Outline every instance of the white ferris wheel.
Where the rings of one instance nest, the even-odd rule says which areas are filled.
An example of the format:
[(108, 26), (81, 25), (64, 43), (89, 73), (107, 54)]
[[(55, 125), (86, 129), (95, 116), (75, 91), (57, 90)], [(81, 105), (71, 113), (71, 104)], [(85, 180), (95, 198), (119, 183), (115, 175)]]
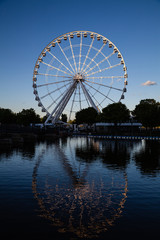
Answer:
[(42, 108), (42, 112), (46, 113), (47, 117), (45, 124), (51, 121), (54, 125), (58, 121), (62, 113), (66, 113), (68, 117), (68, 121), (75, 118), (75, 113), (87, 107), (93, 107), (98, 112), (99, 112), (110, 103), (118, 102), (124, 99), (124, 93), (126, 92), (127, 78), (128, 78), (127, 69), (123, 56), (115, 45), (107, 38), (97, 33), (89, 31), (73, 31), (60, 36), (51, 41), (41, 52), (35, 64), (33, 76), (33, 84), (35, 99), (38, 103), (38, 106)]

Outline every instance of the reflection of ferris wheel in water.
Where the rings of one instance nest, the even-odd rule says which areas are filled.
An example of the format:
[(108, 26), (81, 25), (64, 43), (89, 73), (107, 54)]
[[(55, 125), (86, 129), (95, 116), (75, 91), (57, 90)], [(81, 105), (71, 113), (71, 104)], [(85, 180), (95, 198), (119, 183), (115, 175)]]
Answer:
[[(93, 145), (95, 149), (100, 150), (99, 145), (100, 144), (93, 141), (89, 141), (89, 145), (87, 144), (88, 140), (87, 139), (79, 141), (78, 139), (68, 139), (65, 146), (60, 139), (59, 144), (48, 145), (46, 149), (41, 146), (38, 150), (38, 157), (33, 171), (32, 186), (32, 190), (40, 208), (40, 216), (49, 220), (49, 221), (56, 229), (60, 233), (65, 233), (74, 234), (76, 239), (98, 239), (100, 235), (109, 230), (122, 215), (122, 214), (127, 197), (128, 187), (128, 181), (125, 171), (117, 171), (105, 168), (103, 172), (103, 166), (96, 170), (96, 174), (93, 174), (96, 165), (84, 161), (82, 165), (80, 160), (82, 158), (76, 154), (76, 146), (81, 149), (82, 157), (83, 155), (83, 148), (86, 152), (85, 146), (89, 151), (89, 146)], [(58, 161), (60, 167), (59, 171), (55, 170), (55, 161)], [(50, 160), (47, 156), (54, 156), (52, 155), (58, 156), (58, 160), (51, 158)], [(48, 168), (44, 168), (43, 162), (47, 161)], [(72, 157), (68, 158), (67, 155)]]
[(105, 37), (96, 33), (88, 31), (73, 31), (60, 36), (56, 38), (47, 45), (40, 54), (34, 68), (33, 81), (33, 85), (35, 97), (35, 100), (38, 101), (38, 106), (42, 108), (42, 112), (47, 114), (46, 124), (49, 120), (53, 123), (57, 122), (63, 111), (68, 115), (69, 120), (74, 118), (75, 112), (91, 106), (99, 112), (110, 103), (117, 102), (124, 98), (124, 92), (126, 92), (127, 78), (127, 69), (122, 55), (116, 46), (109, 40)]

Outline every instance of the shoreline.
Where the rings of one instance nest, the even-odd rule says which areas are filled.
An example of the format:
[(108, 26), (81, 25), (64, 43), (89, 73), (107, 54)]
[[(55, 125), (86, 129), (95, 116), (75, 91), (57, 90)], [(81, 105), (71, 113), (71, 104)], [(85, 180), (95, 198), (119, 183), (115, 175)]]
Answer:
[(60, 138), (73, 137), (82, 137), (93, 138), (111, 140), (117, 140), (115, 141), (121, 140), (136, 141), (141, 140), (156, 141), (160, 142), (160, 136), (140, 136), (136, 135), (132, 136), (120, 135), (107, 135), (87, 133), (83, 133), (79, 134), (80, 133), (75, 133), (59, 132), (58, 134), (52, 133), (47, 133), (39, 134), (32, 132), (30, 133), (14, 133), (0, 134), (0, 147), (8, 146), (12, 147), (13, 146), (17, 147), (22, 146), (26, 144), (32, 144), (38, 141), (53, 141)]

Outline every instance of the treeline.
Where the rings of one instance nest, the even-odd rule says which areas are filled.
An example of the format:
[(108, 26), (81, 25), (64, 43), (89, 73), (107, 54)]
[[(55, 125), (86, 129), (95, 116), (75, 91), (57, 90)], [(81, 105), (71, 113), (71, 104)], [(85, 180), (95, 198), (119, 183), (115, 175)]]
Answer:
[(0, 123), (3, 124), (17, 124), (27, 126), (31, 123), (37, 123), (41, 122), (41, 119), (39, 115), (34, 112), (36, 111), (32, 108), (28, 109), (24, 109), (18, 113), (14, 113), (12, 110), (8, 109), (0, 108)]
[[(137, 121), (147, 128), (152, 128), (160, 126), (160, 103), (155, 101), (154, 99), (145, 99), (140, 101), (138, 105), (136, 105), (134, 110), (130, 111), (126, 106), (126, 105), (121, 103), (121, 102), (110, 104), (104, 108), (103, 108), (101, 113), (97, 113), (95, 109), (91, 107), (84, 109), (76, 113), (76, 117), (73, 123), (81, 124), (86, 123), (91, 125), (96, 122), (111, 122), (116, 124), (118, 123), (137, 120)], [(18, 124), (22, 125), (27, 126), (31, 123), (42, 123), (46, 120), (46, 116), (40, 119), (40, 115), (36, 114), (33, 108), (28, 109), (24, 109), (18, 113), (11, 112), (13, 111), (9, 109), (0, 108), (0, 124)], [(62, 113), (61, 120), (65, 122), (67, 121), (67, 115)]]
[[(21, 125), (28, 126), (32, 123), (44, 123), (47, 118), (47, 116), (45, 116), (41, 118), (40, 115), (36, 114), (35, 110), (32, 108), (28, 109), (24, 109), (18, 113), (14, 113), (11, 109), (8, 109), (0, 108), (0, 124), (16, 124)], [(66, 114), (62, 114), (60, 120), (64, 122), (67, 122), (67, 116)]]
[(86, 109), (82, 109), (82, 110), (76, 113), (76, 123), (79, 124), (83, 123), (92, 124), (95, 122), (111, 122), (115, 124), (123, 122), (133, 121), (137, 121), (147, 128), (152, 128), (160, 126), (160, 103), (155, 101), (154, 99), (144, 99), (146, 100), (141, 100), (139, 104), (135, 106), (135, 110), (131, 111), (125, 106), (127, 105), (120, 103), (122, 102), (110, 104), (106, 107), (102, 109), (102, 113), (97, 113), (97, 112), (94, 108), (90, 107)]

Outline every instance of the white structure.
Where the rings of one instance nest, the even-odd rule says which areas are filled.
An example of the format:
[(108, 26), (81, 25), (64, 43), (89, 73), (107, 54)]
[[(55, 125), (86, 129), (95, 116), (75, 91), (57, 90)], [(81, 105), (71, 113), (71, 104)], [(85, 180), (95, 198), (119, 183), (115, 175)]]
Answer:
[(102, 35), (88, 31), (73, 31), (60, 36), (51, 41), (41, 52), (35, 64), (33, 76), (33, 87), (36, 101), (38, 102), (38, 106), (42, 108), (42, 112), (46, 113), (48, 117), (45, 123), (46, 125), (51, 120), (53, 124), (57, 122), (63, 111), (68, 115), (69, 119), (74, 119), (74, 114), (84, 108), (91, 106), (99, 112), (110, 103), (117, 102), (124, 98), (124, 93), (126, 92), (127, 80), (128, 75), (126, 66), (122, 55), (116, 46), (112, 42)]

